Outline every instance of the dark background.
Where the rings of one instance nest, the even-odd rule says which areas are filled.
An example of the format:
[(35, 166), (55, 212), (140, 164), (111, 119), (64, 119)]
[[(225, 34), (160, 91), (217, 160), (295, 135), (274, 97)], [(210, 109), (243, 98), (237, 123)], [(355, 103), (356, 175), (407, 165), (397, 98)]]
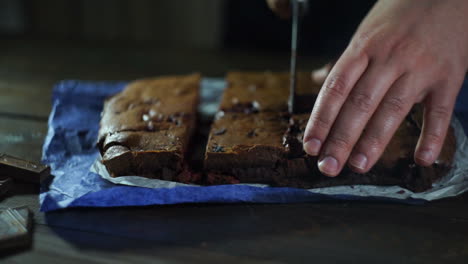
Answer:
[[(322, 203), (290, 204), (187, 205), (122, 208), (65, 210), (46, 215), (40, 212), (37, 193), (0, 198), (0, 208), (27, 205), (34, 213), (33, 247), (23, 252), (13, 252), (8, 259), (0, 259), (0, 263), (100, 263), (109, 261), (136, 263), (190, 263), (196, 261), (205, 263), (298, 262), (308, 260), (327, 263), (465, 263), (468, 255), (468, 195), (414, 206), (380, 202), (339, 201)], [(65, 79), (94, 80), (132, 80), (143, 77), (199, 71), (205, 76), (223, 76), (228, 70), (287, 70), (289, 61), (290, 24), (277, 18), (267, 7), (263, 0), (23, 0), (0, 0), (0, 152), (35, 162), (41, 162), (42, 147), (47, 131), (53, 86), (59, 81)], [(374, 1), (311, 0), (311, 10), (303, 25), (301, 51), (311, 69), (325, 62), (340, 52)]]
[[(278, 19), (268, 8), (264, 0), (186, 0), (182, 1), (164, 0), (155, 1), (151, 0), (75, 0), (71, 1), (55, 0), (0, 0), (0, 39), (22, 39), (60, 42), (65, 41), (92, 44), (112, 41), (117, 45), (137, 45), (150, 46), (156, 49), (169, 48), (215, 50), (256, 50), (288, 52), (290, 43), (290, 21)], [(310, 0), (310, 12), (304, 20), (300, 46), (303, 53), (313, 56), (335, 56), (344, 48), (358, 25), (375, 1), (371, 0), (350, 1), (334, 0)]]

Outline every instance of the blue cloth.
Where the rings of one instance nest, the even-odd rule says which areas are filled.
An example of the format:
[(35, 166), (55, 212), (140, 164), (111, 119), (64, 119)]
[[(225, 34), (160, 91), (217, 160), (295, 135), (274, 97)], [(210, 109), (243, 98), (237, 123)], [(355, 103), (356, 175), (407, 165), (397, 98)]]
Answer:
[[(103, 82), (63, 81), (56, 85), (53, 92), (53, 107), (49, 120), (49, 128), (43, 149), (43, 162), (51, 166), (54, 177), (51, 181), (43, 185), (40, 196), (41, 210), (45, 212), (70, 207), (99, 207), (140, 206), (162, 204), (193, 203), (234, 203), (243, 202), (266, 203), (284, 203), (307, 202), (325, 200), (370, 200), (391, 201), (414, 204), (424, 202), (416, 199), (401, 200), (379, 197), (361, 197), (345, 195), (331, 195), (315, 194), (303, 189), (270, 187), (264, 188), (241, 185), (229, 185), (198, 187), (182, 187), (154, 189), (116, 185), (104, 180), (99, 175), (88, 171), (99, 154), (95, 145), (99, 127), (100, 115), (105, 98), (122, 90), (126, 82)], [(466, 82), (457, 102), (456, 114), (462, 121), (465, 131), (468, 131), (468, 82)]]

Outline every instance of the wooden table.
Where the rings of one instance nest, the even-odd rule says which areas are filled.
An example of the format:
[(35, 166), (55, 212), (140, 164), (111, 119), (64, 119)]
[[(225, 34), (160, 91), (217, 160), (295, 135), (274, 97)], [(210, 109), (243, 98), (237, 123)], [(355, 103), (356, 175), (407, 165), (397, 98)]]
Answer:
[[(31, 249), (3, 254), (0, 263), (184, 263), (190, 262), (219, 263), (259, 262), (264, 263), (314, 262), (341, 263), (468, 263), (468, 195), (417, 206), (372, 202), (333, 202), (306, 204), (270, 205), (259, 204), (155, 206), (138, 208), (96, 209), (73, 209), (45, 214), (38, 211), (38, 194), (11, 196), (0, 202), (1, 207), (28, 205), (35, 214), (34, 242)], [(145, 76), (191, 72), (195, 69), (208, 76), (220, 76), (229, 69), (242, 69), (259, 70), (268, 68), (275, 70), (287, 68), (287, 54), (272, 54), (257, 52), (155, 51), (148, 47), (131, 48), (121, 46), (76, 44), (22, 41), (1, 41), (0, 52), (0, 151), (30, 160), (40, 161), (43, 139), (46, 133), (52, 85), (61, 79), (129, 80)], [(312, 66), (324, 60), (311, 60), (307, 66)]]

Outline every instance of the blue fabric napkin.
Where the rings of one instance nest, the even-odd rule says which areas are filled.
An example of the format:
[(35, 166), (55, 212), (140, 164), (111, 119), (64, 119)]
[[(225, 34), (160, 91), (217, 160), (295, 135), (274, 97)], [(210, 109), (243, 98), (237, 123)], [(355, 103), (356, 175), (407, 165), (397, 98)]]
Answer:
[[(325, 200), (371, 200), (390, 201), (414, 204), (424, 202), (423, 200), (409, 199), (403, 200), (381, 197), (364, 197), (345, 195), (326, 195), (313, 193), (302, 189), (290, 188), (258, 187), (242, 185), (229, 185), (198, 187), (185, 186), (154, 189), (116, 185), (105, 180), (89, 170), (99, 154), (95, 145), (99, 127), (100, 115), (105, 98), (122, 90), (126, 82), (92, 82), (68, 80), (58, 83), (55, 87), (53, 93), (53, 107), (49, 119), (49, 129), (43, 148), (43, 162), (51, 166), (53, 177), (50, 181), (43, 185), (40, 196), (41, 210), (46, 212), (69, 207), (100, 207), (141, 206), (163, 204), (192, 203), (236, 203), (240, 202), (263, 203), (286, 203), (309, 202)], [(462, 122), (464, 129), (468, 132), (468, 82), (466, 81), (457, 102), (456, 115)]]

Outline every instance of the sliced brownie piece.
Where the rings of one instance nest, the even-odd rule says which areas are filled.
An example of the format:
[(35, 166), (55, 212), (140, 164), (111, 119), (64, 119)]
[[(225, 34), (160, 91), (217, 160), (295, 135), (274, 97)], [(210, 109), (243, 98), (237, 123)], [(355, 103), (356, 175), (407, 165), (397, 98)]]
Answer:
[(288, 119), (278, 113), (259, 113), (255, 114), (220, 112), (213, 123), (206, 150), (205, 169), (208, 175), (208, 181), (213, 184), (242, 182), (259, 183), (271, 183), (278, 166), (286, 157), (286, 152), (282, 140), (284, 132), (287, 128)]
[(108, 169), (112, 176), (135, 175), (151, 178), (161, 178), (167, 180), (171, 180), (181, 172), (184, 167), (184, 159), (185, 147), (188, 141), (188, 130), (186, 126), (178, 126), (170, 129), (157, 131), (148, 132), (144, 131), (140, 132), (131, 131), (117, 132), (107, 137), (105, 143), (106, 148), (103, 157), (103, 163)]
[(421, 121), (422, 115), (422, 107), (416, 106), (400, 126), (392, 139), (389, 143), (381, 157), (372, 170), (365, 174), (354, 173), (346, 167), (337, 177), (328, 177), (321, 174), (317, 167), (317, 159), (306, 155), (302, 148), (302, 141), (303, 135), (309, 116), (308, 114), (299, 115), (295, 115), (291, 118), (290, 125), (284, 137), (284, 141), (288, 154), (288, 164), (285, 166), (288, 173), (283, 173), (288, 177), (276, 178), (274, 183), (279, 186), (292, 186), (304, 188), (310, 188), (325, 187), (343, 185), (358, 185), (362, 184), (379, 185), (397, 185), (416, 192), (420, 192), (431, 188), (432, 184), (443, 176), (450, 170), (455, 150), (455, 139), (452, 128), (450, 128), (441, 153), (435, 164), (428, 167), (422, 167), (415, 164), (414, 159), (414, 152), (420, 132), (420, 128), (416, 124)]
[(177, 180), (184, 171), (186, 166), (184, 157), (196, 122), (196, 112), (198, 103), (200, 78), (198, 74), (184, 76), (165, 77), (136, 81), (130, 84), (120, 93), (108, 99), (105, 103), (100, 126), (98, 144), (102, 157), (102, 161), (112, 177), (128, 175), (135, 175), (152, 178), (159, 178), (167, 180)]
[[(263, 112), (267, 111), (280, 112), (287, 111), (287, 103), (289, 92), (289, 73), (283, 72), (278, 73), (266, 72), (229, 72), (226, 77), (227, 86), (222, 98), (220, 106), (220, 110), (227, 112)], [(301, 108), (308, 112), (312, 109), (315, 96), (321, 88), (311, 80), (310, 73), (306, 72), (299, 72), (297, 75), (297, 86), (298, 100), (300, 100)]]

